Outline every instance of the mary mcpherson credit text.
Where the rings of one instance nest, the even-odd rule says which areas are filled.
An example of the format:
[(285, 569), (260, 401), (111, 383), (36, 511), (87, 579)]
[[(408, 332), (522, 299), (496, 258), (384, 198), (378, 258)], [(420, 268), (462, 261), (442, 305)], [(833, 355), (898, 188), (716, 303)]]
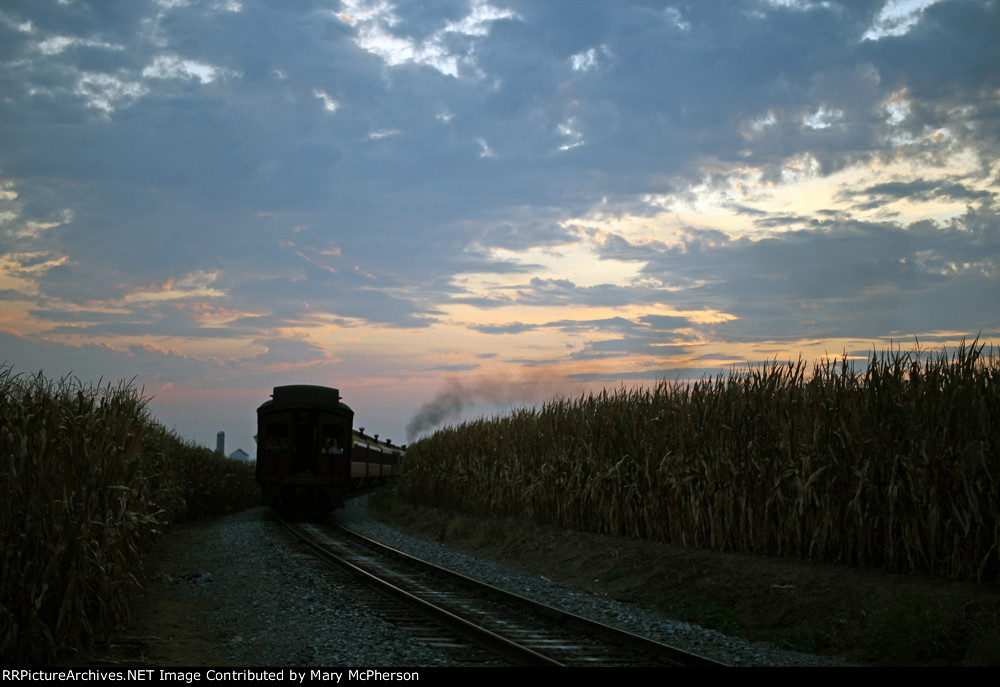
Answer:
[(192, 671), (156, 669), (103, 670), (97, 669), (71, 670), (3, 669), (2, 681), (12, 681), (160, 681), (193, 683), (203, 681), (231, 681), (290, 682), (299, 684), (316, 681), (338, 684), (342, 682), (393, 681), (419, 681), (419, 671), (386, 671), (373, 669), (327, 670), (314, 669), (308, 670), (283, 669), (274, 671), (249, 669), (223, 670), (212, 669)]

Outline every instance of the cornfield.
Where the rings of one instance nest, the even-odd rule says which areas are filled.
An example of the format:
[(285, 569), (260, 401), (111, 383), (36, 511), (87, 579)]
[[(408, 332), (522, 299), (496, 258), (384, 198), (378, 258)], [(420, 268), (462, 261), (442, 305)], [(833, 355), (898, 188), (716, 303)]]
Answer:
[(991, 348), (987, 355), (978, 341), (951, 354), (926, 355), (919, 350), (872, 352), (866, 370), (858, 372), (846, 356), (808, 366), (803, 362), (771, 363), (688, 384), (662, 382), (652, 388), (603, 392), (573, 401), (558, 399), (539, 407), (447, 428), (408, 447), (399, 492), (407, 500), (489, 515), (521, 517), (570, 528), (722, 550), (797, 557), (995, 582), (1000, 580), (1000, 366)]
[(141, 556), (165, 524), (186, 516), (223, 512), (260, 502), (251, 466), (237, 464), (176, 437), (150, 418), (143, 397), (129, 384), (91, 388), (71, 379), (53, 383), (40, 374), (24, 378), (0, 367), (0, 649), (4, 665), (51, 662), (60, 650), (85, 647), (127, 618), (132, 593), (141, 589)]

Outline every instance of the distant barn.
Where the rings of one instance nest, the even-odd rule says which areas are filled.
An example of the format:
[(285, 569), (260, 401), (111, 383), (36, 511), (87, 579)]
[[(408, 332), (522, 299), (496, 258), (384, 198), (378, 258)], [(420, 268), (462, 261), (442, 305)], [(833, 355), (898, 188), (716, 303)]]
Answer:
[(243, 450), (238, 448), (228, 456), (232, 459), (245, 462), (253, 462), (251, 458), (248, 453)]

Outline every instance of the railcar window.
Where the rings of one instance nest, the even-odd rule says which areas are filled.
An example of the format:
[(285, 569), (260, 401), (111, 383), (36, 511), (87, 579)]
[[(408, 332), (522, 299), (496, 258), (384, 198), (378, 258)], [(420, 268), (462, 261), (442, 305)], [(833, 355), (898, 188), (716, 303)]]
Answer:
[(331, 424), (322, 424), (321, 437), (322, 453), (329, 454), (339, 455), (344, 453), (347, 446), (344, 437), (345, 431), (342, 426)]
[(265, 430), (265, 436), (276, 439), (281, 438), (287, 438), (288, 434), (288, 425), (282, 422), (271, 422), (266, 425)]
[(262, 449), (266, 452), (275, 452), (288, 449), (289, 431), (288, 423), (274, 421), (266, 424), (261, 434), (260, 440)]

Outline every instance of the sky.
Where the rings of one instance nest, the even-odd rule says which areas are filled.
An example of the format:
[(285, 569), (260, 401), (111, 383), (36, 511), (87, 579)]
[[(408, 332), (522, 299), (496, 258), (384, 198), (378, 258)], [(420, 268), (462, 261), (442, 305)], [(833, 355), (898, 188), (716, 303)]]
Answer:
[(184, 437), (214, 448), (217, 431), (226, 431), (226, 449), (254, 453), (255, 411), (277, 385), (314, 384), (336, 387), (368, 432), (406, 444), (437, 426), (591, 391), (695, 378), (776, 359), (865, 358), (872, 349), (953, 349), (964, 338), (1000, 344), (1000, 2), (993, 0), (789, 0), (666, 2), (587, 0), (3, 0), (0, 4), (0, 361), (20, 372), (106, 383), (134, 379), (155, 418)]

